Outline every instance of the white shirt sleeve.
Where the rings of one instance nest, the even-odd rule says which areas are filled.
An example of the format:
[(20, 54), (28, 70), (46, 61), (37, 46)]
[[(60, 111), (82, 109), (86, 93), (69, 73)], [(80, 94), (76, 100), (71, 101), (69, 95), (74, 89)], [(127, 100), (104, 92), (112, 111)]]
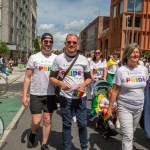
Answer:
[(122, 80), (121, 82), (122, 78), (122, 74), (120, 70), (120, 68), (118, 69), (117, 70), (114, 77), (113, 82), (115, 84), (119, 85), (120, 87)]
[(34, 59), (33, 56), (30, 56), (30, 57), (27, 64), (26, 68), (34, 69), (35, 67), (33, 59)]

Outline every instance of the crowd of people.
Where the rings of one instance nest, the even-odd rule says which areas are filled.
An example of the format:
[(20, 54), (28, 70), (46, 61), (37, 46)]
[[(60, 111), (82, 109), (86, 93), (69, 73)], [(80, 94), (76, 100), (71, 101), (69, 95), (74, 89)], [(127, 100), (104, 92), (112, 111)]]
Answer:
[[(105, 112), (111, 114), (114, 110), (117, 114), (116, 128), (121, 128), (123, 136), (122, 143), (122, 150), (133, 150), (133, 136), (140, 119), (143, 110), (144, 100), (144, 90), (149, 77), (148, 73), (149, 65), (148, 63), (144, 64), (147, 66), (139, 65), (139, 61), (142, 57), (140, 48), (136, 43), (132, 43), (127, 46), (124, 51), (123, 57), (120, 61), (116, 54), (112, 54), (108, 60), (104, 59), (101, 49), (95, 49), (90, 58), (87, 59), (78, 49), (79, 39), (77, 35), (73, 34), (68, 34), (65, 40), (65, 52), (58, 55), (51, 53), (54, 40), (52, 34), (48, 33), (44, 33), (41, 38), (42, 51), (30, 56), (29, 60), (26, 66), (26, 72), (24, 82), (24, 87), (22, 100), (22, 104), (27, 108), (30, 104), (31, 118), (31, 131), (28, 138), (27, 147), (31, 148), (34, 147), (36, 134), (37, 134), (41, 121), (43, 120), (43, 132), (41, 150), (49, 150), (47, 142), (51, 129), (52, 117), (53, 111), (57, 109), (56, 103), (58, 98), (60, 103), (60, 108), (62, 116), (62, 134), (64, 150), (71, 150), (72, 145), (71, 142), (71, 133), (72, 119), (75, 115), (77, 121), (80, 144), (82, 150), (88, 150), (88, 140), (86, 102), (87, 98), (86, 93), (86, 87), (90, 84), (91, 94), (93, 97), (93, 87), (95, 83), (101, 79), (108, 82), (112, 88), (108, 89), (107, 97), (103, 98), (99, 107)], [(56, 98), (55, 91), (55, 86), (60, 86), (60, 94)], [(30, 102), (27, 93), (30, 86)], [(112, 125), (111, 119), (108, 123)], [(116, 102), (115, 108), (114, 106), (114, 102)]]

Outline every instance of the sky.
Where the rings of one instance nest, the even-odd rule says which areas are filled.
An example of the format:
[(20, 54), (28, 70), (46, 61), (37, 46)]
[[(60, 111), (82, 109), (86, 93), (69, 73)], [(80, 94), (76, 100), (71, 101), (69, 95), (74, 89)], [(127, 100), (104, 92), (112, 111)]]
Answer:
[(110, 14), (110, 0), (37, 0), (37, 22), (38, 36), (40, 36), (44, 33), (46, 32), (50, 32), (54, 37), (54, 42), (53, 49), (59, 49), (59, 50), (63, 49), (66, 35), (70, 33), (74, 33), (78, 35), (87, 25), (93, 21), (99, 16), (109, 16)]

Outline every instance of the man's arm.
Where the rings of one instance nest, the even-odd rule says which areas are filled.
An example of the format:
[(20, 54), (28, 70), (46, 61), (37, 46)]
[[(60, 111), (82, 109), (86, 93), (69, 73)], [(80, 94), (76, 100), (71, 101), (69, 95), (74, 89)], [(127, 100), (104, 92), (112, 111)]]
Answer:
[(64, 82), (57, 79), (58, 73), (58, 71), (51, 71), (50, 76), (50, 81), (55, 85), (59, 86), (63, 89), (65, 90), (66, 89), (67, 90), (71, 88), (71, 86), (67, 83)]
[(23, 90), (22, 103), (25, 107), (27, 107), (29, 102), (28, 103), (28, 99), (27, 94), (30, 83), (30, 80), (33, 73), (33, 69), (27, 69), (26, 72), (24, 80)]

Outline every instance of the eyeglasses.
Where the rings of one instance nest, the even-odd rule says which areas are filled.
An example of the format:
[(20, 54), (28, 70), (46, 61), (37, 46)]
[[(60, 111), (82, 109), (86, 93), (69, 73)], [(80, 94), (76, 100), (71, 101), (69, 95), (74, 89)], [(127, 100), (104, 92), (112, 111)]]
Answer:
[(72, 42), (74, 46), (75, 45), (79, 42), (73, 41), (68, 41), (66, 42), (69, 46)]
[(101, 52), (95, 52), (95, 54), (101, 54)]
[(42, 41), (45, 43), (43, 44), (49, 44), (47, 43), (53, 44), (53, 41), (46, 40)]

